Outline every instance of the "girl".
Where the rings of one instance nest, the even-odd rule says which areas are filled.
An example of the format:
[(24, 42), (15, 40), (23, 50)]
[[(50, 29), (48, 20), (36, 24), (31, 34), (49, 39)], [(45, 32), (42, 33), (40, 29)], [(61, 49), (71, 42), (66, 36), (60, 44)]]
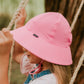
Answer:
[[(7, 38), (7, 43), (11, 44), (11, 41), (12, 37), (11, 35), (12, 34), (13, 35), (13, 39), (23, 47), (26, 49), (26, 55), (28, 58), (30, 63), (34, 64), (38, 64), (37, 68), (36, 68), (33, 70), (29, 71), (29, 74), (27, 79), (24, 84), (58, 84), (68, 84), (70, 80), (71, 74), (70, 66), (72, 63), (72, 59), (70, 47), (72, 40), (72, 36), (71, 32), (70, 27), (66, 19), (59, 13), (52, 12), (48, 12), (39, 15), (31, 19), (26, 25), (21, 27), (18, 29), (12, 31), (11, 30), (11, 34), (9, 33), (8, 31), (6, 32), (3, 31), (0, 33), (1, 39)], [(3, 58), (4, 57), (8, 57), (8, 54), (1, 53), (0, 55), (0, 58), (6, 60), (4, 61), (7, 61), (6, 66), (7, 67), (3, 67), (3, 70), (5, 70), (6, 74), (2, 77), (0, 79), (4, 79), (2, 78), (5, 77), (6, 82), (2, 84), (7, 84), (7, 71), (8, 61)], [(3, 52), (5, 52), (7, 50), (9, 53), (11, 45), (10, 45), (8, 50), (4, 45), (8, 46), (7, 45), (6, 43), (3, 39)], [(0, 48), (2, 46), (2, 42), (1, 44)], [(3, 33), (4, 37), (2, 35)], [(1, 55), (3, 55), (3, 57), (2, 57)], [(9, 37), (11, 38), (8, 38)]]

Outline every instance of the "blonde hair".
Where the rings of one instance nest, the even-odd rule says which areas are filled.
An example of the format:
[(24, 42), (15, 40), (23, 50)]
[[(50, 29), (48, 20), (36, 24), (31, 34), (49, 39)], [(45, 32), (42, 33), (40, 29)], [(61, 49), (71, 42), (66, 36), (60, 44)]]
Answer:
[(49, 69), (50, 69), (52, 73), (54, 73), (58, 81), (58, 84), (69, 84), (69, 82), (71, 78), (71, 66), (70, 65), (68, 66), (61, 65), (50, 63), (49, 64)]

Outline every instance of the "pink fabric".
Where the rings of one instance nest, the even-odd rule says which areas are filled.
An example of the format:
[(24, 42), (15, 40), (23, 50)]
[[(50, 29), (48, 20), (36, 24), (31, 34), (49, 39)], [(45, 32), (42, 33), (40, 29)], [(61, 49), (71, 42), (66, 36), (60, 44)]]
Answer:
[(59, 13), (53, 12), (46, 12), (48, 13), (44, 13), (37, 16), (33, 18), (24, 26), (15, 30), (11, 31), (11, 34), (13, 34), (13, 37), (15, 41), (16, 41), (22, 46), (26, 49), (42, 59), (55, 64), (64, 65), (71, 65), (72, 63), (72, 57), (71, 53), (70, 46), (72, 42), (72, 35), (70, 26), (68, 22), (64, 16)]
[(33, 64), (29, 63), (29, 59), (28, 59), (27, 55), (23, 55), (21, 59), (20, 65), (20, 69), (21, 73), (27, 75), (28, 77), (29, 71), (30, 71), (37, 66), (34, 65), (36, 64)]

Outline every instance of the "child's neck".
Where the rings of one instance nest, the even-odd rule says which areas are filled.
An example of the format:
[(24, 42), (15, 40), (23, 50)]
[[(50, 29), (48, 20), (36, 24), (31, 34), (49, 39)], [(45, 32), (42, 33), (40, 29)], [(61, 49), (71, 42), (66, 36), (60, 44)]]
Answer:
[(36, 72), (35, 70), (35, 74), (37, 74), (45, 70), (51, 69), (48, 67), (50, 67), (49, 63), (45, 61), (43, 61), (41, 68), (39, 68)]
[(45, 61), (43, 63), (42, 71), (49, 69), (49, 63)]
[(38, 72), (36, 72), (36, 74), (41, 72), (45, 70), (48, 70), (49, 68), (49, 63), (45, 61), (42, 63), (42, 67), (40, 71)]

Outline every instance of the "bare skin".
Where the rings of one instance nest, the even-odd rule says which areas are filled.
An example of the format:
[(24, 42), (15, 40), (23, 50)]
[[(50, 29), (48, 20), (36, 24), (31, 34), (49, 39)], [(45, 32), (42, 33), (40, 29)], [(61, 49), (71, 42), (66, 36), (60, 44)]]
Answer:
[[(23, 57), (24, 51), (30, 55), (28, 58), (29, 58), (30, 62), (31, 63), (36, 64), (40, 63), (41, 59), (36, 56), (24, 48), (16, 42), (15, 41), (15, 46), (14, 51), (13, 58), (17, 63), (21, 63), (20, 62), (22, 55)], [(17, 19), (15, 23), (15, 27), (18, 28), (22, 26), (24, 26), (25, 20), (27, 15), (25, 9), (22, 9), (19, 14), (18, 13)], [(48, 62), (44, 61), (43, 64), (46, 68), (47, 66), (44, 65), (47, 64), (48, 66)], [(41, 69), (43, 70), (47, 69), (45, 68)]]
[(12, 43), (12, 35), (8, 32), (10, 31), (2, 32), (4, 31), (0, 31), (0, 84), (8, 84), (8, 67), (9, 59), (9, 55)]
[[(35, 64), (39, 64), (42, 60), (42, 59), (38, 57), (31, 52), (25, 49), (23, 50), (25, 50), (28, 57), (30, 63)], [(48, 62), (44, 60), (43, 59), (43, 64), (42, 62), (43, 66), (41, 71), (49, 69), (49, 65), (48, 67), (49, 63), (50, 62)]]
[[(8, 30), (6, 32), (2, 31), (0, 31), (0, 84), (9, 84), (8, 81), (8, 69), (9, 59), (9, 55), (11, 48), (13, 40), (12, 36)], [(42, 59), (41, 59), (33, 54), (27, 50), (27, 53), (30, 63), (35, 64), (39, 63)], [(46, 63), (49, 63), (45, 61), (43, 63), (43, 67), (41, 71), (48, 69), (48, 65), (47, 67)]]
[[(0, 84), (9, 84), (8, 79), (8, 69), (9, 59), (9, 55), (11, 48), (13, 40), (13, 36), (10, 34), (9, 30), (5, 29), (4, 28), (1, 32), (0, 30)], [(20, 63), (21, 58), (24, 53), (25, 50), (27, 54), (31, 56), (28, 56), (30, 63), (35, 64), (39, 63), (42, 59), (39, 58), (27, 50), (25, 48), (24, 50), (22, 46), (20, 46), (16, 41), (15, 43), (14, 54), (13, 59), (17, 61), (16, 62)], [(21, 18), (26, 19), (22, 17), (23, 14), (24, 17), (25, 13), (22, 13), (26, 10), (22, 9), (23, 12), (21, 12), (22, 15), (18, 15), (18, 17), (16, 17), (20, 19), (18, 20), (17, 20), (16, 25), (17, 28), (23, 26), (24, 24), (24, 22), (19, 23), (18, 21), (20, 20), (23, 19)], [(43, 64), (43, 66), (42, 71), (48, 69), (48, 64), (47, 66), (48, 62), (44, 61)], [(22, 20), (24, 21), (26, 20)]]
[[(20, 63), (21, 58), (23, 55), (25, 50), (24, 50), (22, 46), (20, 46), (16, 41), (15, 44), (13, 56), (13, 59), (18, 63)], [(24, 26), (25, 20), (27, 15), (25, 9), (22, 9), (19, 14), (18, 13), (17, 19), (15, 23), (15, 27), (18, 28)]]
[[(0, 84), (8, 84), (8, 69), (9, 59), (9, 55), (11, 47), (12, 41), (12, 36), (6, 28), (1, 31), (0, 32)], [(16, 62), (20, 63), (21, 58), (24, 53), (23, 47), (21, 46), (16, 42), (15, 41), (15, 46), (14, 51), (13, 58)], [(25, 9), (22, 9), (18, 15), (17, 18), (15, 25), (16, 28), (18, 28), (24, 25), (24, 23), (26, 18), (26, 14)]]

